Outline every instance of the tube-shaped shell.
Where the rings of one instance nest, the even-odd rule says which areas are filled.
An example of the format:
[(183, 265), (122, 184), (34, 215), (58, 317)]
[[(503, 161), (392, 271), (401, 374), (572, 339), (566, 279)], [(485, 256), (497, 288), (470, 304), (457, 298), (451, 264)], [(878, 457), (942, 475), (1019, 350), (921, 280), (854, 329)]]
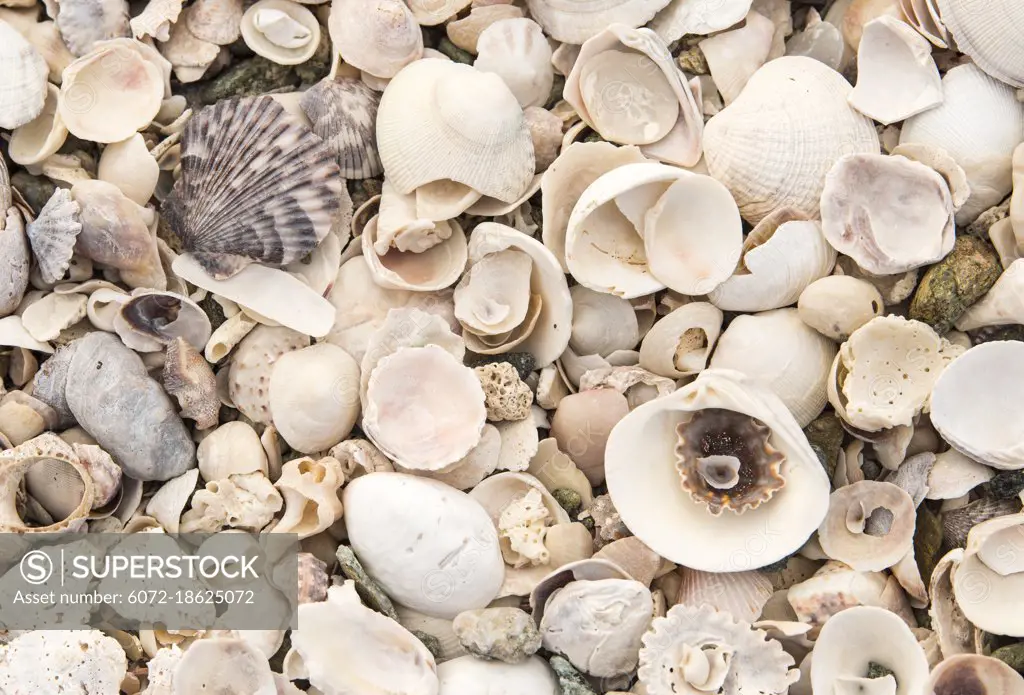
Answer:
[(744, 218), (755, 224), (780, 206), (789, 206), (808, 217), (816, 217), (826, 174), (842, 155), (857, 153), (876, 154), (879, 150), (879, 140), (870, 120), (853, 110), (846, 102), (851, 87), (839, 73), (813, 58), (786, 56), (767, 63), (752, 76), (742, 94), (732, 103), (708, 122), (704, 134), (705, 157), (710, 174), (730, 189)]
[(958, 50), (968, 55), (986, 73), (1003, 82), (1017, 88), (1024, 88), (1024, 50), (1012, 29), (1024, 23), (1024, 7), (1010, 0), (999, 0), (978, 5), (973, 4), (967, 0), (934, 0), (944, 25), (954, 40)]

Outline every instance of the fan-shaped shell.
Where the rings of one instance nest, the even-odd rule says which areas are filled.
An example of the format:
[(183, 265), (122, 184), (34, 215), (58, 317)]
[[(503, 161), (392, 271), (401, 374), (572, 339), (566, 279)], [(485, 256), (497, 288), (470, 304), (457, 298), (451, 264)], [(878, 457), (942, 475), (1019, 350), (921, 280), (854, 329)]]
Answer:
[(532, 140), (520, 104), (499, 76), (451, 61), (421, 60), (406, 67), (390, 82), (381, 99), (377, 117), (377, 139), (380, 157), (389, 179), (400, 193), (407, 194), (421, 186), (438, 180), (449, 179), (504, 202), (514, 201), (529, 187), (534, 174), (534, 158)]
[(48, 83), (46, 100), (43, 110), (32, 121), (15, 129), (11, 136), (9, 151), (12, 161), (24, 165), (37, 164), (56, 153), (65, 142), (68, 132), (58, 112), (58, 87)]
[(380, 96), (358, 79), (339, 77), (335, 79), (326, 78), (304, 92), (299, 104), (312, 124), (311, 130), (323, 139), (335, 157), (342, 177), (346, 179), (364, 179), (380, 175), (383, 171), (377, 149), (375, 125)]
[(568, 44), (582, 44), (606, 29), (609, 25), (619, 24), (629, 28), (641, 27), (654, 17), (656, 13), (668, 4), (665, 0), (528, 0), (527, 5), (531, 14), (552, 38)]
[(991, 0), (981, 3), (970, 0), (935, 0), (942, 22), (955, 41), (958, 50), (970, 56), (977, 65), (988, 74), (1005, 83), (1018, 88), (1024, 88), (1024, 45), (1017, 30), (1024, 22), (1024, 6), (1012, 0)]
[(130, 36), (129, 23), (129, 8), (127, 0), (73, 0), (61, 3), (59, 13), (54, 15), (56, 24), (65, 43), (73, 55), (82, 56), (92, 50), (96, 42), (122, 37)]
[(531, 106), (543, 106), (550, 96), (554, 74), (554, 69), (551, 63), (551, 49), (540, 26), (530, 18), (498, 20), (482, 32), (477, 43), (478, 55), (472, 66), (481, 71), (497, 74), (507, 85), (523, 108)]
[(401, 0), (339, 0), (332, 3), (328, 24), (331, 40), (335, 48), (347, 63), (378, 78), (393, 78), (407, 65), (423, 56), (423, 37), (413, 14)]
[(914, 28), (934, 45), (940, 48), (945, 49), (950, 47), (951, 38), (947, 29), (941, 20), (936, 0), (900, 0), (900, 6), (908, 24)]
[(0, 69), (0, 127), (14, 129), (29, 123), (43, 111), (48, 89), (47, 80), (49, 69), (45, 60), (33, 46), (12, 26), (5, 21), (0, 20)]
[(841, 75), (819, 61), (807, 57), (786, 56), (767, 63), (753, 75), (738, 98), (708, 122), (704, 132), (705, 157), (710, 174), (730, 189), (744, 218), (755, 224), (779, 207), (788, 206), (810, 218), (817, 217), (825, 176), (839, 158), (846, 154), (865, 153), (874, 154), (879, 151), (879, 140), (871, 121), (853, 110), (846, 100), (852, 88)]
[(322, 140), (305, 129), (269, 97), (224, 100), (192, 117), (182, 132), (182, 175), (162, 208), (169, 225), (200, 264), (216, 279), (228, 278), (253, 261), (279, 267), (305, 257), (329, 231), (340, 208), (339, 198), (343, 182), (332, 154)]
[(706, 35), (718, 32), (737, 24), (745, 18), (752, 6), (751, 0), (672, 0), (655, 17), (650, 23), (650, 27), (667, 43), (675, 42), (687, 34)]
[(241, 33), (246, 45), (259, 55), (281, 65), (295, 65), (308, 61), (316, 51), (320, 41), (320, 25), (314, 14), (302, 5), (290, 0), (261, 0), (247, 9), (241, 20)]
[(675, 599), (676, 603), (692, 607), (710, 606), (720, 612), (727, 613), (740, 622), (754, 622), (761, 614), (762, 610), (772, 595), (772, 583), (766, 574), (758, 571), (711, 573), (681, 567), (681, 580), (678, 593)]

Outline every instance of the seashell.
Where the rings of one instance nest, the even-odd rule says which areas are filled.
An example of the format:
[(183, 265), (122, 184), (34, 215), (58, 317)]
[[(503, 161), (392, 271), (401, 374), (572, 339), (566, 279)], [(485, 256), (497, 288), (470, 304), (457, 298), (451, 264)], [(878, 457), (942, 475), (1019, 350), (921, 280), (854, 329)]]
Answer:
[(120, 687), (127, 671), (127, 660), (124, 651), (115, 639), (95, 630), (41, 630), (24, 632), (4, 646), (5, 667), (0, 674), (0, 688), (12, 692), (41, 692), (77, 689), (85, 693), (113, 692)]
[(75, 324), (86, 316), (86, 295), (74, 293), (68, 294), (60, 294), (54, 293), (45, 296), (25, 309), (22, 314), (22, 322), (25, 329), (36, 339), (42, 341), (49, 341), (58, 338), (62, 331)]
[(619, 25), (626, 29), (630, 29), (643, 26), (669, 3), (664, 0), (630, 0), (624, 3), (614, 3), (603, 1), (580, 3), (551, 3), (538, 0), (530, 0), (527, 5), (531, 14), (552, 38), (567, 44), (582, 44), (601, 33), (609, 26)]
[(892, 483), (864, 480), (843, 487), (832, 493), (828, 513), (818, 531), (818, 538), (823, 550), (830, 558), (844, 563), (859, 571), (880, 571), (891, 567), (912, 550), (915, 520), (914, 503), (909, 494)]
[[(737, 372), (713, 369), (702, 372), (695, 381), (671, 394), (639, 406), (619, 422), (609, 436), (605, 457), (605, 470), (609, 492), (623, 522), (642, 541), (665, 559), (701, 571), (740, 571), (764, 566), (790, 554), (803, 544), (827, 513), (828, 477), (786, 406), (773, 393)], [(684, 490), (676, 466), (677, 427), (692, 420), (693, 414), (710, 408), (730, 410), (760, 422), (767, 431), (767, 442), (785, 458), (784, 486), (773, 491), (770, 499), (754, 508), (713, 517), (706, 504), (693, 504), (693, 498)], [(763, 551), (755, 555), (743, 550), (764, 520), (770, 514), (775, 534), (763, 538)], [(684, 540), (672, 531), (684, 526), (693, 530)], [(648, 463), (642, 467), (634, 465), (638, 457)], [(732, 457), (743, 465), (746, 460)]]
[(955, 42), (957, 49), (970, 57), (977, 66), (999, 81), (1017, 88), (1024, 88), (1024, 52), (1018, 44), (1014, 43), (1013, 35), (1009, 28), (1020, 24), (1024, 17), (1020, 7), (1013, 3), (999, 3), (983, 6), (974, 6), (963, 0), (934, 0), (943, 24)]
[(31, 121), (15, 129), (11, 136), (9, 153), (13, 162), (24, 165), (38, 164), (57, 152), (64, 143), (67, 136), (67, 131), (57, 109), (59, 89), (52, 85), (47, 85), (46, 100), (42, 111)]
[(876, 606), (896, 614), (909, 625), (917, 625), (906, 596), (896, 579), (880, 572), (859, 572), (839, 562), (829, 561), (810, 578), (797, 583), (788, 589), (787, 600), (800, 620), (819, 628), (839, 612), (855, 606)]
[[(496, 595), (502, 583), (504, 568), (496, 531), (485, 510), (467, 495), (436, 481), (395, 473), (373, 473), (357, 478), (345, 487), (343, 497), (346, 525), (352, 546), (366, 570), (393, 599), (406, 606), (433, 616), (451, 618), (465, 610), (485, 607)], [(394, 553), (395, 548), (416, 547), (416, 553)]]
[(287, 328), (261, 325), (250, 332), (238, 345), (231, 361), (228, 379), (229, 394), (237, 409), (253, 422), (267, 424), (272, 420), (270, 408), (269, 386), (275, 363), (285, 353), (309, 346), (309, 337)]
[(968, 683), (980, 693), (1004, 693), (1008, 695), (1021, 695), (1024, 691), (1024, 677), (1005, 663), (996, 658), (979, 654), (962, 654), (948, 657), (933, 669), (928, 681), (926, 692), (941, 692), (954, 688), (958, 688), (960, 683)]
[(900, 0), (900, 7), (906, 22), (935, 46), (945, 49), (950, 47), (951, 39), (947, 29), (941, 20), (936, 0)]
[(668, 695), (679, 692), (707, 691), (772, 693), (777, 695), (788, 692), (790, 685), (799, 679), (800, 671), (792, 668), (794, 661), (777, 641), (768, 639), (765, 631), (753, 629), (749, 623), (709, 607), (678, 605), (670, 609), (666, 616), (655, 619), (643, 640), (638, 677), (650, 695)]
[[(182, 176), (161, 208), (169, 225), (198, 263), (217, 280), (229, 278), (254, 261), (280, 267), (307, 256), (326, 235), (339, 208), (338, 197), (343, 184), (330, 152), (320, 139), (297, 124), (273, 99), (260, 97), (222, 101), (191, 119), (182, 132)], [(250, 139), (247, 148), (232, 147), (229, 132), (259, 132), (263, 137)], [(234, 177), (231, 186), (222, 186), (225, 171), (232, 171), (243, 162), (252, 177)], [(237, 190), (247, 191), (250, 197), (239, 201)], [(210, 215), (220, 215), (218, 224), (209, 224)], [(261, 166), (274, 160), (275, 167)]]
[(843, 154), (878, 153), (879, 141), (870, 120), (852, 110), (846, 102), (851, 87), (839, 74), (812, 58), (787, 56), (769, 62), (752, 76), (740, 97), (709, 121), (704, 134), (705, 157), (710, 174), (730, 190), (744, 218), (754, 224), (778, 208), (786, 206), (810, 218), (816, 217), (826, 174)]
[(140, 40), (150, 35), (155, 40), (166, 42), (169, 38), (171, 28), (177, 21), (182, 10), (182, 0), (150, 0), (141, 13), (132, 18), (129, 22), (133, 37)]
[(216, 279), (207, 273), (200, 262), (191, 254), (182, 254), (173, 261), (172, 268), (177, 276), (196, 286), (236, 302), (267, 320), (273, 321), (306, 335), (319, 338), (325, 336), (331, 329), (335, 316), (334, 306), (300, 280), (286, 272), (256, 264), (248, 265), (238, 273), (224, 280)]
[(94, 49), (96, 43), (111, 39), (130, 36), (129, 25), (129, 8), (126, 0), (75, 0), (60, 5), (60, 12), (55, 15), (55, 22), (65, 43), (75, 57), (80, 57)]
[(194, 465), (195, 447), (169, 399), (157, 383), (149, 378), (142, 360), (112, 335), (100, 332), (81, 337), (68, 369), (66, 392), (67, 403), (77, 422), (108, 452), (112, 455), (127, 475), (140, 480), (165, 480), (178, 476)]
[(943, 90), (939, 72), (931, 55), (931, 45), (918, 33), (897, 18), (883, 14), (865, 25), (858, 53), (858, 77), (856, 86), (848, 98), (850, 104), (863, 114), (885, 125), (901, 121), (941, 104), (943, 100)]
[(181, 516), (192, 494), (195, 490), (199, 475), (198, 469), (191, 469), (181, 475), (170, 480), (163, 484), (146, 505), (146, 513), (158, 521), (163, 528), (169, 533), (178, 533)]
[(213, 482), (226, 479), (233, 475), (257, 472), (267, 475), (268, 471), (267, 457), (258, 436), (251, 426), (241, 421), (233, 421), (221, 425), (208, 434), (199, 444), (197, 449), (198, 467), (204, 481)]
[(749, 79), (769, 58), (775, 32), (774, 22), (753, 10), (748, 13), (743, 27), (718, 34), (702, 41), (698, 45), (707, 63), (712, 78), (721, 95), (725, 105), (730, 104), (739, 95)]
[(377, 117), (377, 139), (380, 157), (389, 179), (400, 193), (407, 194), (421, 186), (444, 178), (469, 186), (483, 194), (505, 202), (515, 201), (529, 185), (534, 174), (534, 158), (530, 133), (518, 102), (500, 77), (449, 61), (421, 60), (407, 67), (390, 82), (381, 99)]
[[(785, 45), (785, 54), (810, 57), (820, 61), (839, 72), (844, 68), (850, 57), (850, 50), (845, 41), (839, 28), (827, 21), (823, 21), (820, 15), (812, 8), (808, 13), (804, 30), (793, 35)], [(786, 18), (792, 23), (787, 10)]]
[(694, 166), (700, 158), (703, 121), (693, 95), (673, 63), (666, 44), (650, 29), (634, 29), (622, 24), (614, 24), (587, 40), (566, 80), (563, 96), (585, 122), (605, 139), (621, 143), (646, 146), (645, 153), (664, 161), (683, 166)]
[(0, 347), (13, 347), (51, 354), (55, 351), (49, 344), (36, 340), (25, 330), (20, 316), (14, 315), (0, 318)]
[(1010, 208), (1008, 212), (1015, 239), (1024, 238), (1024, 142), (1014, 150), (1012, 161), (1012, 170), (1013, 192), (1011, 199)]
[[(377, 234), (372, 246), (379, 255), (386, 254), (391, 247), (404, 252), (422, 253), (450, 238), (453, 229), (447, 220), (464, 212), (463, 206), (471, 203), (478, 193), (467, 187), (449, 180), (443, 180), (421, 187), (411, 194), (402, 194), (397, 191), (389, 179), (385, 178), (381, 190), (376, 224)], [(420, 194), (425, 189), (430, 189), (425, 194)]]
[(924, 323), (892, 315), (873, 319), (853, 333), (841, 347), (834, 361), (828, 380), (828, 399), (843, 420), (854, 427), (871, 432), (899, 425), (911, 425), (913, 419), (925, 406), (934, 384), (948, 363), (960, 355), (964, 349), (942, 338)]
[(606, 142), (581, 142), (568, 145), (543, 175), (541, 184), (543, 223), (542, 237), (544, 245), (555, 255), (564, 271), (568, 272), (565, 257), (565, 238), (570, 217), (574, 207), (586, 190), (601, 176), (620, 166), (646, 161), (638, 148), (632, 146), (618, 147)]
[(703, 370), (721, 332), (723, 314), (718, 308), (705, 302), (690, 302), (676, 309), (655, 324), (644, 338), (640, 348), (640, 366), (664, 377), (677, 378), (698, 373)]
[[(953, 203), (945, 180), (929, 167), (899, 156), (864, 155), (859, 154), (842, 157), (828, 174), (821, 200), (822, 229), (830, 244), (839, 251), (853, 258), (862, 269), (877, 275), (892, 275), (937, 262), (952, 250), (954, 239)], [(920, 203), (912, 208), (906, 201)]]
[(278, 692), (270, 667), (263, 654), (242, 639), (198, 639), (185, 651), (174, 671), (171, 695), (184, 695), (188, 693), (237, 689), (257, 695), (274, 695)]
[[(1015, 470), (1024, 467), (1024, 455), (1017, 432), (1015, 399), (1001, 400), (1012, 391), (1024, 376), (1017, 365), (1023, 347), (1014, 342), (995, 341), (973, 347), (953, 362), (934, 384), (931, 401), (932, 423), (944, 439), (958, 450), (976, 460), (1000, 470)], [(1001, 402), (1002, 406), (996, 409), (981, 407), (982, 402)], [(985, 401), (975, 400), (980, 393), (986, 394)]]
[(284, 515), (273, 529), (274, 533), (295, 533), (300, 540), (325, 531), (342, 517), (342, 503), (338, 494), (346, 479), (339, 462), (328, 456), (316, 461), (307, 457), (292, 460), (284, 464), (281, 475), (275, 483), (284, 499), (285, 508)]
[(594, 500), (590, 482), (569, 456), (560, 451), (555, 438), (549, 438), (538, 442), (535, 453), (529, 462), (528, 472), (542, 483), (550, 491), (569, 489), (579, 495), (581, 510), (587, 510)]
[(50, 425), (55, 420), (47, 410), (48, 406), (18, 391), (12, 391), (4, 396), (0, 403), (0, 430), (5, 436), (4, 447), (17, 446), (43, 433)]
[(1020, 298), (1020, 287), (1024, 278), (1024, 262), (1015, 259), (999, 277), (991, 288), (976, 303), (969, 307), (955, 322), (957, 329), (965, 331), (972, 330), (988, 326), (1014, 324), (1024, 315), (1024, 305)]
[(150, 211), (137, 205), (123, 195), (116, 185), (102, 181), (85, 180), (77, 182), (71, 187), (71, 197), (80, 206), (79, 222), (83, 226), (75, 241), (75, 253), (120, 271), (120, 279), (130, 287), (146, 287), (160, 289), (166, 286), (166, 277), (161, 266), (155, 239), (149, 228)]
[(709, 606), (719, 612), (730, 615), (736, 620), (742, 622), (751, 622), (756, 620), (772, 595), (772, 584), (765, 574), (756, 571), (715, 573), (705, 572), (685, 568), (680, 571), (682, 578), (678, 594), (675, 599), (676, 603), (691, 607)]
[(173, 66), (176, 77), (182, 82), (193, 82), (201, 78), (211, 64), (216, 60), (220, 53), (220, 48), (217, 44), (202, 40), (191, 32), (185, 19), (192, 13), (192, 5), (183, 10), (184, 17), (170, 26), (168, 39), (160, 43), (160, 52)]
[(942, 519), (943, 541), (950, 547), (962, 547), (966, 545), (969, 531), (980, 523), (995, 518), (1020, 512), (1020, 499), (986, 499), (982, 498), (959, 507), (955, 506), (943, 512)]
[(966, 618), (976, 627), (990, 633), (1017, 637), (1024, 633), (1024, 626), (1019, 615), (1009, 608), (1024, 578), (1020, 563), (1020, 528), (1024, 515), (1010, 514), (979, 523), (970, 530), (962, 558), (952, 571), (952, 585), (956, 602)]
[(187, 10), (184, 19), (184, 23), (188, 30), (198, 39), (218, 45), (224, 46), (237, 41), (241, 33), (240, 27), (243, 15), (243, 4), (241, 0), (199, 0)]
[(636, 537), (630, 536), (612, 542), (604, 546), (593, 555), (593, 559), (608, 560), (626, 571), (632, 578), (649, 587), (662, 568), (663, 560)]
[[(440, 470), (461, 460), (479, 441), (486, 415), (483, 390), (474, 373), (462, 365), (445, 350), (435, 345), (403, 348), (379, 360), (370, 375), (362, 426), (371, 440), (393, 460), (406, 468), (421, 470)], [(442, 396), (446, 405), (429, 405), (430, 396)]]
[(443, 0), (439, 2), (432, 0), (412, 0), (408, 6), (417, 22), (422, 26), (434, 26), (444, 24), (447, 20), (452, 19), (457, 15), (470, 6), (470, 0)]
[(198, 351), (182, 337), (176, 337), (174, 341), (167, 344), (162, 378), (165, 391), (176, 399), (180, 408), (182, 417), (192, 419), (198, 429), (208, 429), (217, 426), (220, 408), (220, 403), (216, 390), (216, 381), (210, 366)]
[(209, 318), (200, 306), (186, 297), (170, 292), (136, 291), (131, 298), (121, 304), (113, 320), (113, 329), (128, 347), (138, 352), (154, 352), (162, 350), (180, 337), (196, 349), (204, 348), (212, 332)]
[(45, 60), (31, 43), (24, 38), (13, 26), (0, 19), (0, 38), (4, 47), (3, 52), (0, 56), (0, 63), (3, 80), (0, 84), (0, 127), (12, 130), (30, 123), (43, 112), (48, 91), (47, 80), (49, 69)]
[(440, 664), (437, 669), (440, 687), (439, 695), (486, 695), (496, 688), (501, 688), (509, 695), (556, 695), (561, 692), (559, 685), (547, 664), (541, 658), (534, 656), (522, 663), (509, 664), (498, 661), (487, 661), (468, 654)]
[[(88, 470), (93, 485), (94, 497), (90, 519), (95, 519), (102, 516), (112, 514), (123, 500), (125, 492), (124, 487), (125, 480), (120, 468), (106, 452), (96, 445), (73, 443), (72, 447), (81, 464)], [(76, 489), (80, 495), (85, 486), (78, 485)]]
[(320, 25), (313, 13), (300, 4), (286, 0), (261, 0), (247, 9), (241, 20), (241, 34), (246, 44), (256, 53), (279, 65), (296, 65), (304, 62), (313, 56), (320, 41)]
[(901, 132), (900, 144), (908, 143), (932, 145), (945, 149), (964, 170), (971, 189), (970, 199), (956, 214), (957, 223), (963, 224), (974, 220), (979, 213), (1000, 202), (1011, 191), (1012, 151), (1024, 138), (1024, 107), (1015, 99), (1011, 88), (991, 78), (973, 65), (962, 65), (949, 70), (943, 80), (944, 101), (940, 106), (907, 119)]
[(472, 54), (477, 53), (477, 44), (480, 34), (493, 23), (502, 19), (519, 18), (524, 16), (522, 9), (513, 5), (503, 4), (490, 5), (473, 7), (468, 16), (448, 22), (446, 26), (446, 33), (449, 39), (455, 46)]
[(735, 311), (763, 311), (792, 305), (810, 284), (831, 272), (836, 260), (836, 253), (823, 236), (819, 222), (807, 220), (785, 208), (780, 208), (766, 216), (743, 241), (742, 252), (737, 270), (721, 284), (709, 293), (709, 301), (722, 310)]
[(566, 452), (577, 466), (586, 476), (592, 485), (599, 485), (604, 481), (605, 447), (613, 428), (629, 411), (628, 403), (623, 395), (611, 389), (599, 389), (568, 395), (560, 401), (552, 419), (550, 433), (557, 442), (560, 450)]
[(497, 74), (506, 84), (522, 107), (543, 106), (548, 100), (552, 87), (554, 72), (551, 60), (551, 49), (540, 26), (532, 20), (523, 18), (497, 20), (481, 33), (477, 42), (477, 58), (472, 65), (479, 71)]
[(888, 681), (883, 690), (874, 691), (903, 694), (922, 692), (928, 677), (928, 663), (924, 652), (909, 627), (894, 614), (880, 608), (869, 606), (855, 606), (836, 614), (823, 627), (815, 643), (814, 658), (811, 664), (811, 682), (815, 692), (853, 692), (869, 688), (872, 680), (868, 674), (871, 664), (880, 665), (890, 673), (881, 678)]
[(457, 615), (451, 626), (462, 645), (471, 653), (485, 659), (493, 659), (510, 664), (522, 663), (531, 657), (541, 646), (541, 638), (532, 619), (529, 614), (517, 608), (507, 607), (498, 607), (466, 611)]
[(328, 25), (331, 41), (345, 62), (372, 76), (385, 79), (393, 78), (406, 66), (423, 57), (423, 39), (412, 11), (403, 3), (396, 0), (344, 0), (336, 4), (332, 3)]
[(489, 423), (484, 425), (479, 443), (462, 459), (452, 466), (440, 472), (408, 471), (413, 474), (431, 478), (444, 483), (456, 489), (465, 491), (478, 485), (482, 480), (496, 470), (501, 449), (501, 437), (496, 427)]
[(268, 525), (283, 506), (281, 496), (266, 477), (262, 473), (235, 474), (226, 479), (206, 483), (205, 489), (198, 490), (193, 496), (191, 509), (181, 517), (181, 533), (216, 533), (226, 528), (235, 528), (254, 533)]
[(936, 460), (928, 475), (926, 499), (954, 499), (967, 494), (976, 487), (991, 480), (996, 474), (992, 469), (973, 460), (955, 450), (952, 449), (936, 456)]
[(311, 553), (298, 553), (298, 571), (299, 583), (298, 600), (299, 604), (319, 602), (326, 600), (329, 582), (327, 572), (326, 564)]
[[(524, 115), (531, 134), (535, 156), (535, 168), (538, 173), (547, 169), (557, 157), (562, 145), (562, 120), (551, 111), (542, 108), (530, 106), (524, 109)], [(535, 185), (540, 186), (539, 180)]]
[(380, 99), (379, 95), (357, 79), (339, 77), (322, 80), (304, 92), (300, 104), (303, 111), (311, 121), (313, 133), (320, 137), (334, 155), (340, 169), (341, 176), (346, 179), (363, 179), (378, 176), (383, 173), (376, 142), (375, 122)]
[(569, 344), (576, 353), (586, 355), (595, 354), (606, 356), (618, 350), (631, 350), (639, 341), (639, 326), (635, 312), (629, 302), (613, 295), (596, 292), (578, 284), (570, 289), (573, 307), (572, 329)]
[[(0, 452), (0, 485), (5, 490), (4, 503), (0, 508), (0, 529), (8, 533), (51, 533), (82, 530), (85, 518), (92, 508), (95, 494), (91, 475), (70, 446), (51, 433), (44, 433), (12, 448)], [(39, 472), (49, 472), (53, 476), (37, 489), (48, 496), (43, 500), (60, 504), (54, 508), (65, 515), (53, 524), (37, 527), (29, 527), (16, 509), (16, 496), (22, 481), (37, 466), (41, 467)], [(47, 489), (61, 478), (67, 489)], [(74, 480), (68, 474), (69, 467), (79, 480)]]
[(714, 369), (736, 370), (775, 393), (788, 408), (801, 428), (805, 427), (821, 413), (827, 402), (827, 384), (830, 368), (836, 355), (836, 348), (834, 344), (807, 326), (800, 319), (797, 311), (791, 308), (770, 311), (755, 315), (742, 315), (733, 320), (720, 338), (709, 366)]
[(159, 166), (149, 150), (141, 134), (136, 133), (124, 141), (112, 143), (105, 147), (99, 160), (97, 174), (99, 179), (115, 184), (127, 197), (138, 205), (145, 206), (153, 195), (159, 175)]
[(668, 5), (661, 9), (650, 23), (650, 27), (668, 44), (677, 41), (685, 35), (708, 35), (721, 31), (739, 23), (749, 14), (752, 4), (749, 0), (673, 0)]
[(387, 289), (426, 292), (441, 290), (455, 283), (465, 268), (467, 255), (466, 237), (460, 225), (454, 220), (438, 222), (436, 228), (443, 237), (443, 241), (418, 252), (413, 249), (408, 251), (392, 248), (380, 256), (374, 247), (383, 242), (378, 232), (380, 217), (375, 216), (367, 222), (362, 234), (363, 259), (370, 269), (376, 283)]
[(882, 315), (884, 304), (881, 294), (869, 282), (845, 275), (834, 275), (821, 278), (808, 285), (800, 295), (797, 308), (802, 321), (823, 335), (838, 342), (845, 341), (859, 328), (874, 318)]
[(115, 286), (109, 287), (101, 286), (93, 290), (89, 295), (86, 307), (86, 314), (90, 323), (97, 329), (114, 333), (114, 318), (118, 315), (121, 305), (130, 299), (130, 295)]
[(18, 308), (27, 290), (31, 257), (29, 240), (26, 235), (21, 215), (15, 207), (9, 207), (6, 211), (6, 223), (0, 230), (0, 255), (5, 260), (0, 275), (0, 317), (6, 317)]
[(587, 370), (580, 379), (580, 389), (585, 391), (595, 389), (610, 388), (626, 396), (630, 410), (653, 399), (673, 392), (676, 388), (675, 382), (664, 377), (660, 377), (639, 367), (633, 366), (621, 366)]
[(340, 347), (326, 343), (287, 352), (279, 357), (270, 375), (268, 395), (270, 411), (275, 427), (291, 448), (304, 453), (327, 450), (348, 436), (359, 415), (359, 364)]
[(58, 112), (68, 131), (80, 139), (103, 143), (111, 143), (125, 140), (151, 123), (159, 110), (164, 94), (164, 76), (160, 66), (151, 60), (127, 38), (99, 42), (90, 50), (65, 68), (58, 103)]

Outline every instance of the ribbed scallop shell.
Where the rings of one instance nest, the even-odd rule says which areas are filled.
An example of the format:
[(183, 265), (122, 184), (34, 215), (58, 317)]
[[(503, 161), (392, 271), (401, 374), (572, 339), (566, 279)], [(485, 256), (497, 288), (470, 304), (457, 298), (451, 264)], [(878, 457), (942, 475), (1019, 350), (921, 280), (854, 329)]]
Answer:
[(943, 22), (955, 41), (958, 49), (972, 58), (977, 65), (988, 74), (1017, 88), (1024, 88), (1024, 4), (1017, 0), (938, 0), (937, 4)]
[(824, 64), (811, 58), (788, 56), (768, 62), (753, 75), (738, 98), (706, 124), (704, 135), (705, 157), (710, 174), (729, 188), (737, 202), (744, 218), (755, 224), (776, 208), (787, 205), (811, 218), (816, 217), (826, 174), (842, 155), (857, 153), (879, 153), (879, 141), (872, 122), (852, 109), (846, 101), (852, 87), (841, 75)]
[(531, 135), (521, 108), (514, 95), (497, 75), (481, 72), (469, 66), (443, 60), (421, 60), (405, 68), (390, 82), (381, 99), (377, 120), (377, 137), (380, 157), (390, 181), (405, 195), (425, 184), (444, 179), (450, 179), (504, 202), (514, 202), (531, 184), (535, 163)]
[(279, 267), (305, 257), (327, 233), (340, 209), (339, 198), (344, 183), (329, 148), (270, 97), (228, 99), (201, 111), (188, 122), (182, 133), (182, 175), (161, 208), (174, 233), (210, 274), (219, 279), (231, 276), (253, 261)]
[(57, 188), (41, 210), (39, 216), (27, 225), (26, 233), (42, 279), (47, 283), (55, 283), (63, 277), (69, 267), (77, 237), (83, 228), (79, 218), (80, 206), (72, 197), (69, 189)]
[(668, 0), (527, 0), (530, 13), (552, 38), (565, 43), (580, 44), (604, 30), (611, 24), (625, 24), (632, 28), (643, 26), (668, 4)]
[(259, 325), (242, 340), (234, 351), (228, 376), (228, 393), (232, 401), (240, 412), (254, 422), (268, 424), (272, 423), (269, 404), (269, 385), (271, 373), (278, 358), (284, 353), (309, 346), (309, 337), (285, 327), (275, 327)]
[(714, 573), (685, 568), (681, 570), (682, 579), (676, 599), (677, 603), (693, 607), (708, 606), (731, 615), (736, 619), (746, 622), (752, 622), (757, 619), (773, 592), (772, 582), (767, 576), (758, 571)]
[(380, 96), (358, 79), (340, 77), (333, 80), (328, 77), (304, 92), (299, 105), (311, 122), (313, 133), (322, 138), (336, 158), (342, 177), (348, 179), (363, 179), (378, 176), (384, 171), (377, 150), (375, 125)]
[(44, 59), (34, 47), (16, 30), (8, 23), (0, 20), (0, 128), (14, 129), (31, 121), (42, 112), (47, 94), (47, 80), (49, 69)]

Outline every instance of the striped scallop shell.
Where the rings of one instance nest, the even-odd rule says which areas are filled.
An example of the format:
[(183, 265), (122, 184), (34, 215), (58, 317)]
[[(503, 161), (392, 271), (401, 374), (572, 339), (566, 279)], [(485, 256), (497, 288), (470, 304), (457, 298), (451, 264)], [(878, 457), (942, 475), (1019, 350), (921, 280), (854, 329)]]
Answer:
[(347, 179), (363, 179), (378, 176), (384, 171), (377, 150), (375, 125), (380, 96), (359, 79), (340, 77), (334, 80), (326, 78), (303, 93), (300, 103), (301, 108), (311, 122), (313, 133), (322, 138), (335, 157), (340, 169), (341, 176)]
[(182, 132), (181, 177), (161, 208), (171, 228), (200, 264), (217, 279), (233, 276), (252, 261), (279, 267), (306, 257), (326, 235), (340, 209), (339, 199), (344, 183), (330, 149), (270, 97), (261, 97), (224, 100), (192, 117)]

